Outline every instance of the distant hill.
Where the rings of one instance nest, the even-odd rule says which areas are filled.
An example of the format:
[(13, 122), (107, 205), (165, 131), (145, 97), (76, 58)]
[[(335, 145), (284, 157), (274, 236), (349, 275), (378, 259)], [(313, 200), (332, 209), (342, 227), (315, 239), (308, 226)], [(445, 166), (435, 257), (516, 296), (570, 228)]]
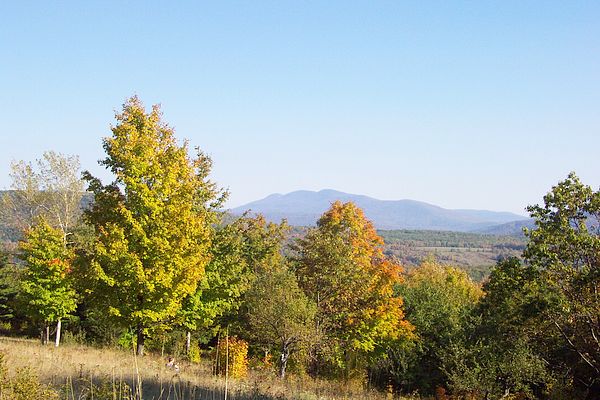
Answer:
[(255, 201), (231, 210), (233, 214), (241, 214), (247, 210), (264, 215), (267, 220), (278, 222), (285, 217), (290, 225), (303, 226), (309, 226), (314, 225), (321, 214), (328, 209), (331, 203), (337, 200), (345, 202), (351, 201), (364, 210), (365, 214), (374, 224), (377, 229), (391, 230), (402, 229), (431, 230), (467, 232), (475, 231), (482, 232), (489, 229), (491, 234), (494, 227), (526, 219), (522, 216), (507, 212), (498, 212), (482, 210), (452, 210), (422, 202), (411, 200), (379, 200), (366, 196), (345, 193), (333, 190), (327, 189), (316, 192), (312, 191), (297, 191), (286, 194), (273, 194), (261, 200)]
[(513, 236), (523, 236), (523, 228), (534, 229), (535, 227), (535, 223), (533, 219), (525, 219), (523, 220), (514, 221), (478, 230), (476, 232), (484, 234), (498, 235)]

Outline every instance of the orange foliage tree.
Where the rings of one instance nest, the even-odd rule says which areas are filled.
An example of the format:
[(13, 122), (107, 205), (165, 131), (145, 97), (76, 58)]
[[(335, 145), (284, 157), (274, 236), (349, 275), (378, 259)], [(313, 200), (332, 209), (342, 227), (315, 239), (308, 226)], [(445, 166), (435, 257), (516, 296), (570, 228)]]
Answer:
[(317, 331), (323, 339), (314, 354), (321, 366), (333, 368), (333, 372), (342, 370), (347, 373), (359, 365), (361, 360), (392, 341), (412, 336), (413, 327), (404, 317), (401, 298), (394, 295), (394, 287), (400, 283), (402, 268), (383, 254), (383, 241), (370, 221), (366, 219), (361, 209), (351, 203), (342, 203), (338, 201), (318, 220), (317, 227), (309, 231), (305, 238), (299, 240), (297, 248), (299, 254), (296, 269), (299, 282), (304, 291), (317, 305)]

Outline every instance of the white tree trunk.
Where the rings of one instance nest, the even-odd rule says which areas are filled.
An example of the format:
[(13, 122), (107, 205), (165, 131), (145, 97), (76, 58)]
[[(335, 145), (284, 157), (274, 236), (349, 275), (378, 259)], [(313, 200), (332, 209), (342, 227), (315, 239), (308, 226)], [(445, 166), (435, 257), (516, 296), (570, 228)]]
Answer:
[(56, 336), (55, 343), (55, 347), (59, 347), (61, 335), (61, 320), (59, 319), (57, 323), (56, 330)]
[(187, 331), (186, 336), (186, 355), (188, 355), (189, 356), (191, 344), (191, 332), (189, 331)]

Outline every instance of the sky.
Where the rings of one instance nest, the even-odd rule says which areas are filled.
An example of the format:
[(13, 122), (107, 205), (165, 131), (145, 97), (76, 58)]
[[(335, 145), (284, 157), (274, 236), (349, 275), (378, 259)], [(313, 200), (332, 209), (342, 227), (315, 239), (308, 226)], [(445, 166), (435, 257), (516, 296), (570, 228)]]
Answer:
[(518, 1), (290, 1), (190, 2), (30, 1), (0, 2), (0, 189), (10, 188), (10, 163), (14, 160), (36, 160), (47, 150), (79, 155), (82, 167), (108, 182), (111, 176), (96, 163), (103, 157), (102, 138), (110, 135), (114, 117), (127, 97), (137, 94), (147, 107), (160, 102), (166, 121), (175, 128), (177, 137), (201, 148), (214, 159), (212, 179), (230, 191), (230, 208), (276, 193), (329, 188), (384, 199), (415, 199), (448, 208), (487, 209), (525, 214), (525, 206), (542, 202), (543, 195), (572, 171), (596, 190), (600, 182), (600, 1)]

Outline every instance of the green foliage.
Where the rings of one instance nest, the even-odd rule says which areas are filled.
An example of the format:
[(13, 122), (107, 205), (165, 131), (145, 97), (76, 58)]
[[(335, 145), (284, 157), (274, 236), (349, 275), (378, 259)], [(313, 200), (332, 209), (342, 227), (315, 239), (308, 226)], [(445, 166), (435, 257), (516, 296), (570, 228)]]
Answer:
[(591, 187), (584, 185), (575, 174), (571, 173), (564, 181), (558, 183), (544, 198), (544, 206), (537, 205), (528, 207), (528, 211), (535, 220), (536, 229), (525, 232), (529, 240), (525, 253), (526, 259), (540, 271), (541, 280), (547, 284), (549, 289), (556, 297), (556, 306), (546, 309), (544, 316), (562, 340), (562, 344), (568, 349), (564, 359), (567, 373), (572, 374), (574, 381), (586, 392), (600, 392), (600, 317), (600, 256), (600, 191), (593, 191)]
[(64, 245), (62, 232), (53, 228), (42, 219), (25, 234), (24, 241), (20, 242), (20, 256), (24, 263), (25, 268), (21, 278), (21, 289), (19, 295), (26, 307), (28, 315), (34, 320), (46, 323), (58, 321), (66, 317), (75, 310), (77, 297), (71, 279), (71, 266), (72, 254)]
[(415, 326), (416, 342), (412, 345), (389, 351), (387, 356), (392, 360), (386, 364), (390, 369), (389, 376), (399, 391), (410, 392), (417, 390), (427, 394), (433, 394), (436, 387), (445, 385), (447, 378), (445, 371), (446, 355), (452, 345), (461, 339), (464, 326), (482, 294), (481, 289), (468, 276), (464, 271), (454, 267), (440, 265), (432, 259), (428, 259), (407, 275), (405, 281), (397, 287), (404, 300), (406, 319)]
[(539, 286), (539, 274), (533, 267), (522, 264), (517, 258), (510, 258), (497, 263), (484, 287), (485, 295), (475, 311), (473, 320), (464, 328), (467, 334), (463, 341), (454, 343), (447, 353), (446, 368), (448, 372), (450, 386), (456, 391), (464, 393), (474, 392), (498, 398), (510, 394), (521, 393), (530, 397), (538, 397), (547, 393), (554, 380), (547, 368), (547, 362), (544, 358), (544, 338), (548, 333), (545, 322), (540, 317), (551, 301), (543, 286)]
[(187, 144), (178, 145), (172, 129), (162, 121), (159, 107), (155, 106), (148, 114), (137, 97), (132, 97), (124, 104), (122, 112), (116, 115), (117, 125), (112, 128), (113, 136), (103, 140), (107, 158), (101, 162), (116, 176), (113, 183), (105, 185), (88, 173), (83, 174), (95, 199), (93, 206), (84, 216), (95, 229), (96, 239), (86, 259), (89, 269), (83, 272), (94, 279), (89, 290), (93, 293), (96, 306), (103, 309), (124, 326), (135, 326), (137, 330), (138, 352), (143, 353), (144, 340), (150, 329), (175, 317), (181, 308), (183, 300), (194, 293), (209, 261), (213, 225), (217, 220), (215, 210), (223, 199), (215, 185), (207, 179), (212, 165), (210, 159), (199, 151), (195, 159), (189, 157)]
[(8, 261), (8, 256), (0, 248), (0, 319), (5, 321), (14, 318), (15, 300), (19, 287), (19, 277), (17, 267)]
[(279, 356), (279, 377), (285, 377), (286, 367), (289, 357), (311, 341), (314, 334), (313, 322), (316, 314), (316, 305), (308, 299), (299, 287), (294, 273), (282, 266), (275, 265), (272, 269), (264, 270), (259, 273), (246, 297), (247, 314), (252, 336), (256, 343), (262, 344), (266, 349), (275, 349)]
[(192, 331), (214, 325), (218, 318), (238, 310), (242, 301), (242, 296), (251, 284), (254, 273), (275, 259), (279, 259), (282, 240), (286, 225), (267, 224), (262, 217), (248, 218), (244, 216), (228, 224), (217, 227), (214, 234), (210, 251), (211, 258), (205, 269), (205, 274), (199, 283), (195, 293), (187, 297), (179, 314), (180, 325)]

